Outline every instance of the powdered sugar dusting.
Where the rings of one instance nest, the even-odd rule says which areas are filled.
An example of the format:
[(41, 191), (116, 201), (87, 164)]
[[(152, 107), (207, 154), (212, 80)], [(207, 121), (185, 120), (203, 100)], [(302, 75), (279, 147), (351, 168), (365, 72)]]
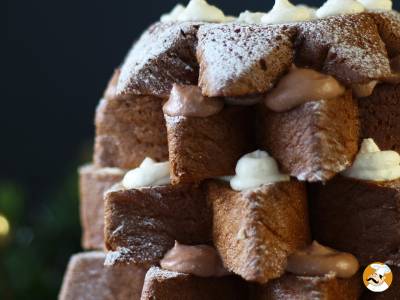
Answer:
[(187, 274), (182, 273), (165, 270), (158, 267), (151, 267), (148, 271), (146, 275), (146, 281), (152, 280), (153, 279), (164, 280), (178, 277)]
[(105, 266), (111, 266), (121, 261), (126, 261), (126, 256), (130, 257), (131, 253), (130, 249), (122, 247), (118, 247), (116, 251), (109, 251), (106, 256), (104, 263)]
[(168, 94), (173, 83), (192, 84), (197, 82), (197, 67), (194, 50), (196, 39), (196, 33), (199, 23), (185, 22), (183, 23), (157, 23), (149, 28), (134, 45), (127, 57), (122, 67), (117, 88), (117, 93), (130, 93), (161, 96)]
[(203, 26), (199, 29), (197, 55), (200, 65), (200, 79), (199, 84), (204, 94), (208, 96), (237, 96), (255, 93), (262, 93), (271, 88), (273, 84), (292, 63), (292, 32), (280, 26), (243, 25), (234, 24), (212, 24)]
[(386, 45), (388, 52), (389, 56), (393, 57), (400, 54), (400, 13), (396, 11), (388, 11), (384, 12), (375, 12), (370, 14), (375, 20), (379, 30), (381, 36)]
[[(300, 36), (308, 48), (313, 49), (326, 47), (328, 51), (323, 68), (326, 72), (331, 74), (342, 81), (349, 84), (354, 83), (364, 83), (373, 80), (378, 80), (385, 76), (390, 76), (390, 65), (384, 45), (380, 37), (374, 22), (367, 14), (358, 14), (356, 15), (331, 17), (310, 22), (306, 22), (298, 24), (300, 31)], [(310, 61), (314, 58), (310, 56)]]
[(103, 262), (106, 254), (102, 252), (89, 252), (87, 253), (81, 253), (73, 256), (69, 264), (63, 283), (59, 298), (60, 300), (73, 299), (98, 300), (99, 299), (139, 299), (143, 285), (146, 269), (138, 265), (122, 265), (110, 267), (104, 267)]

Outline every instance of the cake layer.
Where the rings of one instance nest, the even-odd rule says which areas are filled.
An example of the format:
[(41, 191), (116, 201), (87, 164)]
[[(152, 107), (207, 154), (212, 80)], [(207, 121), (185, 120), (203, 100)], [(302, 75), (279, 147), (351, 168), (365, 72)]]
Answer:
[(120, 73), (117, 70), (113, 78), (110, 83), (105, 94), (105, 99), (101, 100), (96, 111), (96, 132), (94, 162), (98, 167), (116, 167), (126, 169), (136, 168), (142, 161), (146, 157), (150, 157), (158, 161), (164, 161), (168, 159), (168, 148), (167, 144), (165, 123), (162, 111), (162, 99), (152, 96), (140, 96), (130, 95), (116, 96), (116, 82)]
[(400, 13), (396, 11), (392, 10), (393, 11), (381, 12), (373, 13), (371, 14), (375, 21), (378, 27), (379, 32), (382, 39), (384, 41), (390, 58), (400, 55)]
[(265, 285), (255, 287), (251, 300), (285, 300), (289, 299), (302, 300), (307, 300), (311, 299), (316, 300), (356, 300), (360, 297), (362, 290), (361, 274), (358, 273), (350, 279), (342, 279), (336, 278), (333, 274), (322, 276), (316, 276), (310, 277), (302, 276), (298, 276), (290, 274), (286, 274), (279, 278), (272, 281)]
[(342, 171), (351, 164), (358, 150), (359, 134), (359, 121), (356, 101), (352, 99), (351, 93), (347, 92), (344, 96), (334, 99), (308, 102), (294, 109), (282, 113), (272, 112), (261, 105), (258, 125), (260, 145), (270, 153), (280, 164), (283, 171), (300, 180), (312, 182), (329, 180), (337, 173)]
[(172, 272), (161, 269), (157, 267), (152, 267), (147, 273), (146, 275), (142, 293), (141, 300), (152, 300), (156, 299), (169, 300), (205, 300), (240, 300), (247, 299), (247, 294), (248, 292), (245, 283), (238, 278), (233, 276), (223, 277), (219, 278), (215, 277), (202, 278), (182, 273)]
[(113, 168), (98, 168), (92, 165), (88, 165), (79, 169), (80, 181), (80, 213), (82, 228), (82, 247), (87, 250), (91, 249), (102, 250), (104, 247), (104, 193), (113, 185), (121, 181), (124, 175), (125, 171), (121, 169)]
[(201, 26), (198, 33), (199, 40), (197, 50), (197, 56), (200, 66), (199, 84), (203, 94), (210, 97), (221, 96), (241, 96), (267, 92), (273, 85), (289, 68), (293, 61), (293, 42), (295, 35), (295, 28), (289, 28), (285, 26), (270, 26), (244, 25), (232, 23), (234, 24), (213, 24)]
[(182, 23), (156, 23), (147, 30), (133, 46), (126, 59), (122, 67), (121, 74), (118, 85), (118, 93), (128, 94), (152, 95), (163, 97), (168, 97), (170, 91), (173, 83), (186, 84), (197, 84), (198, 76), (198, 66), (195, 55), (195, 46), (197, 42), (196, 33), (200, 25), (190, 22)]
[(279, 277), (284, 273), (288, 256), (297, 250), (306, 246), (310, 241), (306, 193), (304, 185), (296, 181), (271, 184), (241, 192), (237, 192), (231, 189), (228, 184), (220, 181), (211, 181), (207, 183), (208, 189), (208, 197), (213, 209), (213, 236), (214, 244), (220, 254), (225, 267), (249, 281), (264, 283), (271, 279)]
[(373, 94), (369, 97), (363, 98), (358, 100), (360, 114), (361, 138), (373, 138), (380, 148), (384, 150), (393, 150), (400, 153), (400, 85), (381, 84), (376, 87)]
[(390, 64), (385, 46), (379, 34), (378, 29), (372, 17), (367, 14), (353, 14), (355, 15), (336, 16), (307, 22), (299, 23), (298, 27), (299, 31), (297, 40), (296, 57), (296, 63), (300, 66), (308, 66), (333, 76), (340, 81), (348, 85), (363, 83), (367, 83), (373, 80), (378, 80), (390, 76), (391, 73)]
[(313, 237), (323, 243), (336, 249), (354, 254), (359, 260), (361, 265), (366, 265), (376, 261), (384, 262), (390, 260), (395, 264), (400, 264), (400, 256), (393, 256), (400, 251), (400, 179), (386, 182), (377, 182), (358, 180), (339, 176), (324, 185), (318, 185), (313, 192), (311, 204), (311, 222)]
[(122, 300), (140, 300), (146, 269), (137, 265), (118, 266), (108, 267), (104, 266), (105, 254), (101, 252), (86, 252), (72, 256), (67, 269), (58, 300)]
[(237, 161), (240, 157), (251, 149), (253, 130), (251, 119), (251, 109), (247, 107), (227, 106), (220, 113), (207, 117), (197, 117), (171, 116), (165, 115), (167, 127), (168, 137), (169, 157), (171, 165), (171, 176), (173, 184), (178, 183), (199, 182), (205, 179), (234, 174), (235, 166)]
[(134, 45), (123, 65), (117, 93), (132, 94), (153, 95), (167, 98), (173, 83), (186, 84), (197, 84), (197, 80), (205, 96), (240, 96), (266, 92), (290, 68), (294, 52), (296, 64), (313, 68), (333, 76), (347, 85), (362, 84), (389, 77), (391, 73), (389, 59), (400, 54), (399, 12), (381, 12), (379, 13), (364, 13), (341, 16), (337, 16), (280, 26), (274, 25), (254, 25), (234, 23), (213, 24), (186, 22), (159, 22), (150, 27)]
[(130, 262), (150, 265), (158, 263), (165, 253), (174, 246), (175, 240), (181, 243), (189, 245), (211, 243), (211, 215), (204, 194), (201, 189), (193, 185), (172, 185), (146, 188), (127, 190), (116, 187), (106, 194), (105, 221), (105, 238), (106, 248), (112, 252), (109, 256), (109, 263)]

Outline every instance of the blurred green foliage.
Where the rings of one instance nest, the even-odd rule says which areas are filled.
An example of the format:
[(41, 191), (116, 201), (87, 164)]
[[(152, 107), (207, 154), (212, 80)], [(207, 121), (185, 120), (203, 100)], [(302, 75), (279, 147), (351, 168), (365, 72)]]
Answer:
[(72, 168), (59, 187), (46, 192), (40, 202), (32, 207), (27, 206), (30, 200), (28, 191), (16, 183), (10, 182), (0, 182), (0, 214), (4, 215), (9, 221), (11, 229), (9, 235), (0, 241), (0, 299), (56, 299), (64, 271), (68, 262), (70, 255), (80, 251), (79, 199), (78, 194), (78, 181), (76, 169)]

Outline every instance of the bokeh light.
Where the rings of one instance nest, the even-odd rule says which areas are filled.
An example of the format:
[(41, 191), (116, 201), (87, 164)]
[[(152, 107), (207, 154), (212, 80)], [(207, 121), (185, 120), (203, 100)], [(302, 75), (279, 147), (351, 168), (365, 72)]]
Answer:
[(0, 214), (0, 237), (6, 237), (9, 233), (10, 229), (10, 225), (9, 222), (6, 217)]

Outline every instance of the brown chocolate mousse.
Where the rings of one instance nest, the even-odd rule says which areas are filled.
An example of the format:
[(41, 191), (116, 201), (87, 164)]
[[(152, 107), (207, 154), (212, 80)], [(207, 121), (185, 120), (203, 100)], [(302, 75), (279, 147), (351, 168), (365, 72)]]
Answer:
[(168, 251), (160, 263), (161, 267), (166, 270), (176, 272), (189, 274), (201, 277), (220, 277), (231, 274), (223, 267), (221, 259), (217, 251), (213, 247), (206, 245), (189, 246), (180, 244), (176, 241), (174, 247)]
[(322, 276), (333, 272), (338, 278), (351, 278), (358, 270), (359, 264), (355, 256), (349, 253), (340, 252), (328, 247), (323, 246), (316, 241), (314, 241), (311, 245), (304, 249), (297, 251), (288, 258), (288, 263), (286, 269), (287, 271), (300, 276)]
[(222, 99), (218, 98), (211, 98), (203, 96), (199, 87), (191, 85), (182, 85), (174, 84), (171, 93), (169, 100), (164, 104), (163, 109), (164, 113), (170, 116), (202, 117), (208, 117), (219, 113), (224, 107), (224, 103)]
[(288, 74), (280, 80), (276, 87), (271, 92), (266, 95), (265, 102), (266, 106), (273, 111), (280, 112), (287, 111), (293, 108), (310, 101), (331, 99), (344, 95), (345, 89), (334, 77), (320, 73), (314, 70), (310, 69), (292, 67)]

